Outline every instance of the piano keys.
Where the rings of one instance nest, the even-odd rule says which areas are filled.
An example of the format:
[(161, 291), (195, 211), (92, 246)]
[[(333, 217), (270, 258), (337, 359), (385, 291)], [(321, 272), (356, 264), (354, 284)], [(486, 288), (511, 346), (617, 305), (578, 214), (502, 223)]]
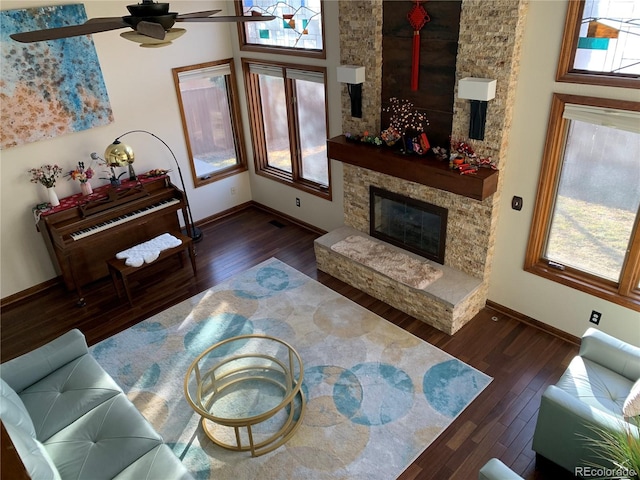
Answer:
[(74, 240), (78, 240), (114, 227), (121, 224), (131, 221), (133, 221), (145, 215), (156, 214), (158, 210), (172, 206), (180, 202), (177, 198), (172, 198), (131, 212), (128, 212), (122, 215), (88, 227), (70, 234), (71, 238)]
[(181, 233), (178, 211), (182, 212), (183, 219), (187, 219), (186, 202), (183, 192), (173, 185), (167, 176), (155, 178), (145, 178), (138, 181), (126, 181), (117, 189), (108, 185), (96, 188), (88, 199), (78, 194), (61, 200), (61, 205), (41, 215), (38, 225), (50, 254), (68, 290), (76, 290), (82, 298), (82, 286), (109, 275), (107, 261), (120, 251), (153, 238), (163, 233)]

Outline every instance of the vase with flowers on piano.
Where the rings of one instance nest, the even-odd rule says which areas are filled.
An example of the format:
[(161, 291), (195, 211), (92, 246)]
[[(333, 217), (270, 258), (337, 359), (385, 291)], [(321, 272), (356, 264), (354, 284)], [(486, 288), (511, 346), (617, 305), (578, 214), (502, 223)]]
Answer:
[(60, 203), (54, 189), (57, 177), (62, 173), (62, 168), (57, 165), (46, 164), (41, 166), (40, 168), (33, 168), (28, 170), (28, 174), (30, 175), (30, 183), (39, 183), (45, 186), (47, 189), (48, 200), (52, 207), (57, 207)]
[(93, 190), (89, 180), (93, 177), (94, 173), (93, 169), (90, 167), (85, 169), (85, 165), (84, 162), (78, 162), (77, 167), (73, 170), (69, 171), (65, 176), (69, 176), (68, 180), (76, 180), (80, 182), (81, 186), (81, 191), (84, 196), (87, 196), (93, 193)]

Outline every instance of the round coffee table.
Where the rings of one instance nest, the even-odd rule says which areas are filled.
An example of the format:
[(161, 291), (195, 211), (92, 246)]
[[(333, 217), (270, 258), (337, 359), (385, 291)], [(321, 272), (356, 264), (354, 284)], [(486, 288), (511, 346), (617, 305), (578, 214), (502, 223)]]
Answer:
[(305, 413), (306, 401), (301, 388), (304, 375), (302, 360), (294, 348), (284, 341), (270, 336), (254, 334), (233, 337), (220, 342), (207, 349), (196, 358), (188, 368), (184, 383), (185, 396), (189, 404), (202, 418), (202, 427), (208, 438), (216, 444), (224, 448), (237, 451), (250, 451), (254, 457), (273, 451), (287, 441), (297, 430)]

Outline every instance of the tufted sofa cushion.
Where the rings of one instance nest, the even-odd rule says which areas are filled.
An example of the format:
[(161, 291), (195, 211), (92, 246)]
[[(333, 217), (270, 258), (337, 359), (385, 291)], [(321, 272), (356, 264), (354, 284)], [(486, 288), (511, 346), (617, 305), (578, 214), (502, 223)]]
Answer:
[(162, 439), (142, 417), (124, 395), (118, 395), (107, 400), (53, 435), (44, 443), (62, 478), (112, 478), (132, 463), (156, 447), (162, 445)]
[(623, 405), (633, 385), (632, 381), (586, 358), (577, 356), (572, 359), (569, 366), (556, 384), (557, 387), (586, 404), (599, 410), (621, 417)]
[(67, 426), (107, 400), (123, 392), (109, 375), (101, 368), (94, 358), (89, 355), (83, 355), (62, 366), (49, 375), (20, 392), (20, 396), (31, 417), (35, 427), (37, 437), (44, 442), (55, 433)]

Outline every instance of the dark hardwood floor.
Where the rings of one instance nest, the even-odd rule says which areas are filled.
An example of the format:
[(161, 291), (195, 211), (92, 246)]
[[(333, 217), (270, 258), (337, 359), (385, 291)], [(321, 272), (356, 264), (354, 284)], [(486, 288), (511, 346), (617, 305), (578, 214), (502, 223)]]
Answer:
[(118, 298), (109, 278), (101, 280), (86, 288), (87, 307), (75, 307), (76, 293), (66, 291), (63, 286), (56, 286), (32, 298), (7, 305), (1, 312), (1, 358), (3, 362), (32, 349), (75, 327), (82, 331), (90, 344), (96, 343), (136, 323), (271, 257), (275, 257), (419, 337), (493, 377), (493, 382), (399, 478), (403, 480), (420, 479), (474, 479), (482, 465), (492, 457), (497, 457), (526, 479), (574, 479), (572, 475), (543, 460), (536, 460), (531, 444), (541, 396), (546, 386), (556, 382), (579, 348), (574, 344), (488, 308), (483, 309), (473, 320), (453, 336), (447, 335), (379, 301), (316, 269), (313, 241), (320, 235), (271, 213), (252, 207), (201, 227), (205, 238), (196, 245), (198, 276), (194, 278), (188, 261), (181, 270), (178, 260), (145, 269), (132, 283), (135, 306), (130, 308), (125, 298)]

